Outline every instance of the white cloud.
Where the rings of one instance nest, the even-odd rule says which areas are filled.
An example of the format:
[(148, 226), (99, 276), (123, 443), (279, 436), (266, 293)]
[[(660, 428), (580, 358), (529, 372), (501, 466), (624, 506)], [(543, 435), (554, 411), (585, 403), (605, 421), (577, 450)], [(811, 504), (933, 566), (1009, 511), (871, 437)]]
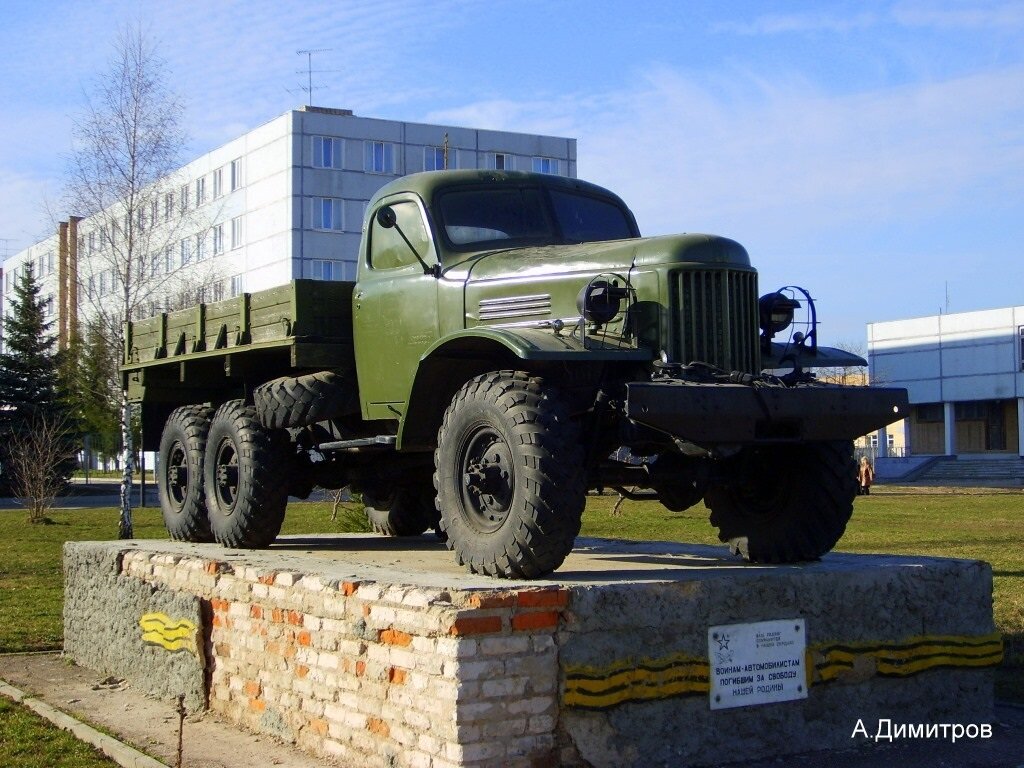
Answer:
[(822, 13), (802, 14), (768, 14), (749, 21), (736, 21), (715, 23), (711, 28), (713, 32), (723, 32), (751, 36), (819, 32), (845, 33), (868, 28), (878, 23), (879, 17), (875, 13), (861, 12), (848, 16)]
[(973, 5), (969, 3), (961, 3), (951, 7), (949, 3), (939, 6), (918, 2), (905, 2), (896, 4), (892, 11), (892, 18), (898, 23), (908, 27), (928, 27), (948, 29), (974, 29), (997, 28), (1004, 30), (1024, 26), (1024, 2), (1010, 2), (998, 4), (988, 3)]
[(911, 28), (958, 29), (1000, 29), (1004, 31), (1024, 26), (1024, 2), (1007, 2), (998, 4), (962, 2), (955, 4), (944, 3), (938, 4), (914, 0), (893, 4), (889, 7), (843, 14), (838, 12), (817, 12), (782, 14), (766, 14), (749, 19), (718, 22), (711, 25), (711, 32), (736, 34), (746, 36), (771, 36), (775, 35), (825, 33), (845, 34), (867, 30), (884, 25), (893, 25)]

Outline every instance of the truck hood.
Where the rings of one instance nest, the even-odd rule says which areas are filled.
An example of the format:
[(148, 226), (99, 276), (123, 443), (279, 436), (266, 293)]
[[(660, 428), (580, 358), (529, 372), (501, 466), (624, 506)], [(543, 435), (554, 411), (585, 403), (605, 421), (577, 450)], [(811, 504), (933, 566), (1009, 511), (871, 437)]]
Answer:
[[(710, 235), (690, 234), (661, 237), (519, 248), (474, 255), (458, 266), (446, 271), (446, 277), (465, 280), (465, 328), (480, 325), (518, 325), (542, 322), (553, 319), (570, 319), (578, 316), (577, 296), (592, 279), (607, 274), (613, 282), (635, 281), (641, 273), (688, 265), (706, 269), (710, 266), (749, 268), (749, 258), (744, 248), (734, 241)], [(652, 301), (656, 296), (640, 296)]]
[(626, 272), (633, 266), (642, 267), (680, 263), (709, 264), (749, 267), (750, 261), (747, 252), (738, 242), (718, 236), (701, 234), (685, 234), (624, 240), (520, 248), (488, 252), (477, 256), (458, 266), (452, 271), (464, 271), (465, 278), (472, 282), (511, 278), (524, 279), (575, 273)]

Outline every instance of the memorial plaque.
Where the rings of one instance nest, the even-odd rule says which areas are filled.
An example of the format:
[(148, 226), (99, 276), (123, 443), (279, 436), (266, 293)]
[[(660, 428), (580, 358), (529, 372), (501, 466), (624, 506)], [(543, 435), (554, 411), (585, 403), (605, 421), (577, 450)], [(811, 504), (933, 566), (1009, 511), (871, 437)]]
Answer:
[(713, 626), (708, 629), (708, 656), (710, 668), (710, 706), (713, 710), (802, 699), (807, 697), (805, 658), (806, 643), (805, 620), (791, 619), (729, 625)]

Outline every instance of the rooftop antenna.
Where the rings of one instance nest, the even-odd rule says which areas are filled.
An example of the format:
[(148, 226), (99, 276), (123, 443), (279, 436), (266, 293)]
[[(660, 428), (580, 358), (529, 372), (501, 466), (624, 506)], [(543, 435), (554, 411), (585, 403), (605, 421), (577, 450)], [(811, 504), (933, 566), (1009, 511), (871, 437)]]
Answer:
[[(342, 70), (312, 70), (312, 58), (314, 54), (331, 51), (333, 48), (320, 48), (316, 49), (305, 49), (296, 51), (296, 55), (305, 55), (307, 58), (307, 70), (297, 70), (295, 74), (307, 74), (307, 86), (302, 88), (307, 94), (310, 106), (312, 106), (312, 95), (314, 88), (312, 84), (312, 75), (314, 72), (318, 73), (337, 72)], [(316, 86), (319, 88), (326, 86)]]

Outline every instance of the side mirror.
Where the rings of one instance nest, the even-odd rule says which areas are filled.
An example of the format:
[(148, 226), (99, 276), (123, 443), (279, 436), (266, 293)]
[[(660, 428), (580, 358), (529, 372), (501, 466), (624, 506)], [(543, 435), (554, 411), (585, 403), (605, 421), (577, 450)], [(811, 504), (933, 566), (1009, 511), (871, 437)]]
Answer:
[(382, 206), (376, 213), (376, 219), (378, 224), (382, 227), (388, 229), (393, 228), (396, 224), (397, 218), (393, 209), (389, 206)]

